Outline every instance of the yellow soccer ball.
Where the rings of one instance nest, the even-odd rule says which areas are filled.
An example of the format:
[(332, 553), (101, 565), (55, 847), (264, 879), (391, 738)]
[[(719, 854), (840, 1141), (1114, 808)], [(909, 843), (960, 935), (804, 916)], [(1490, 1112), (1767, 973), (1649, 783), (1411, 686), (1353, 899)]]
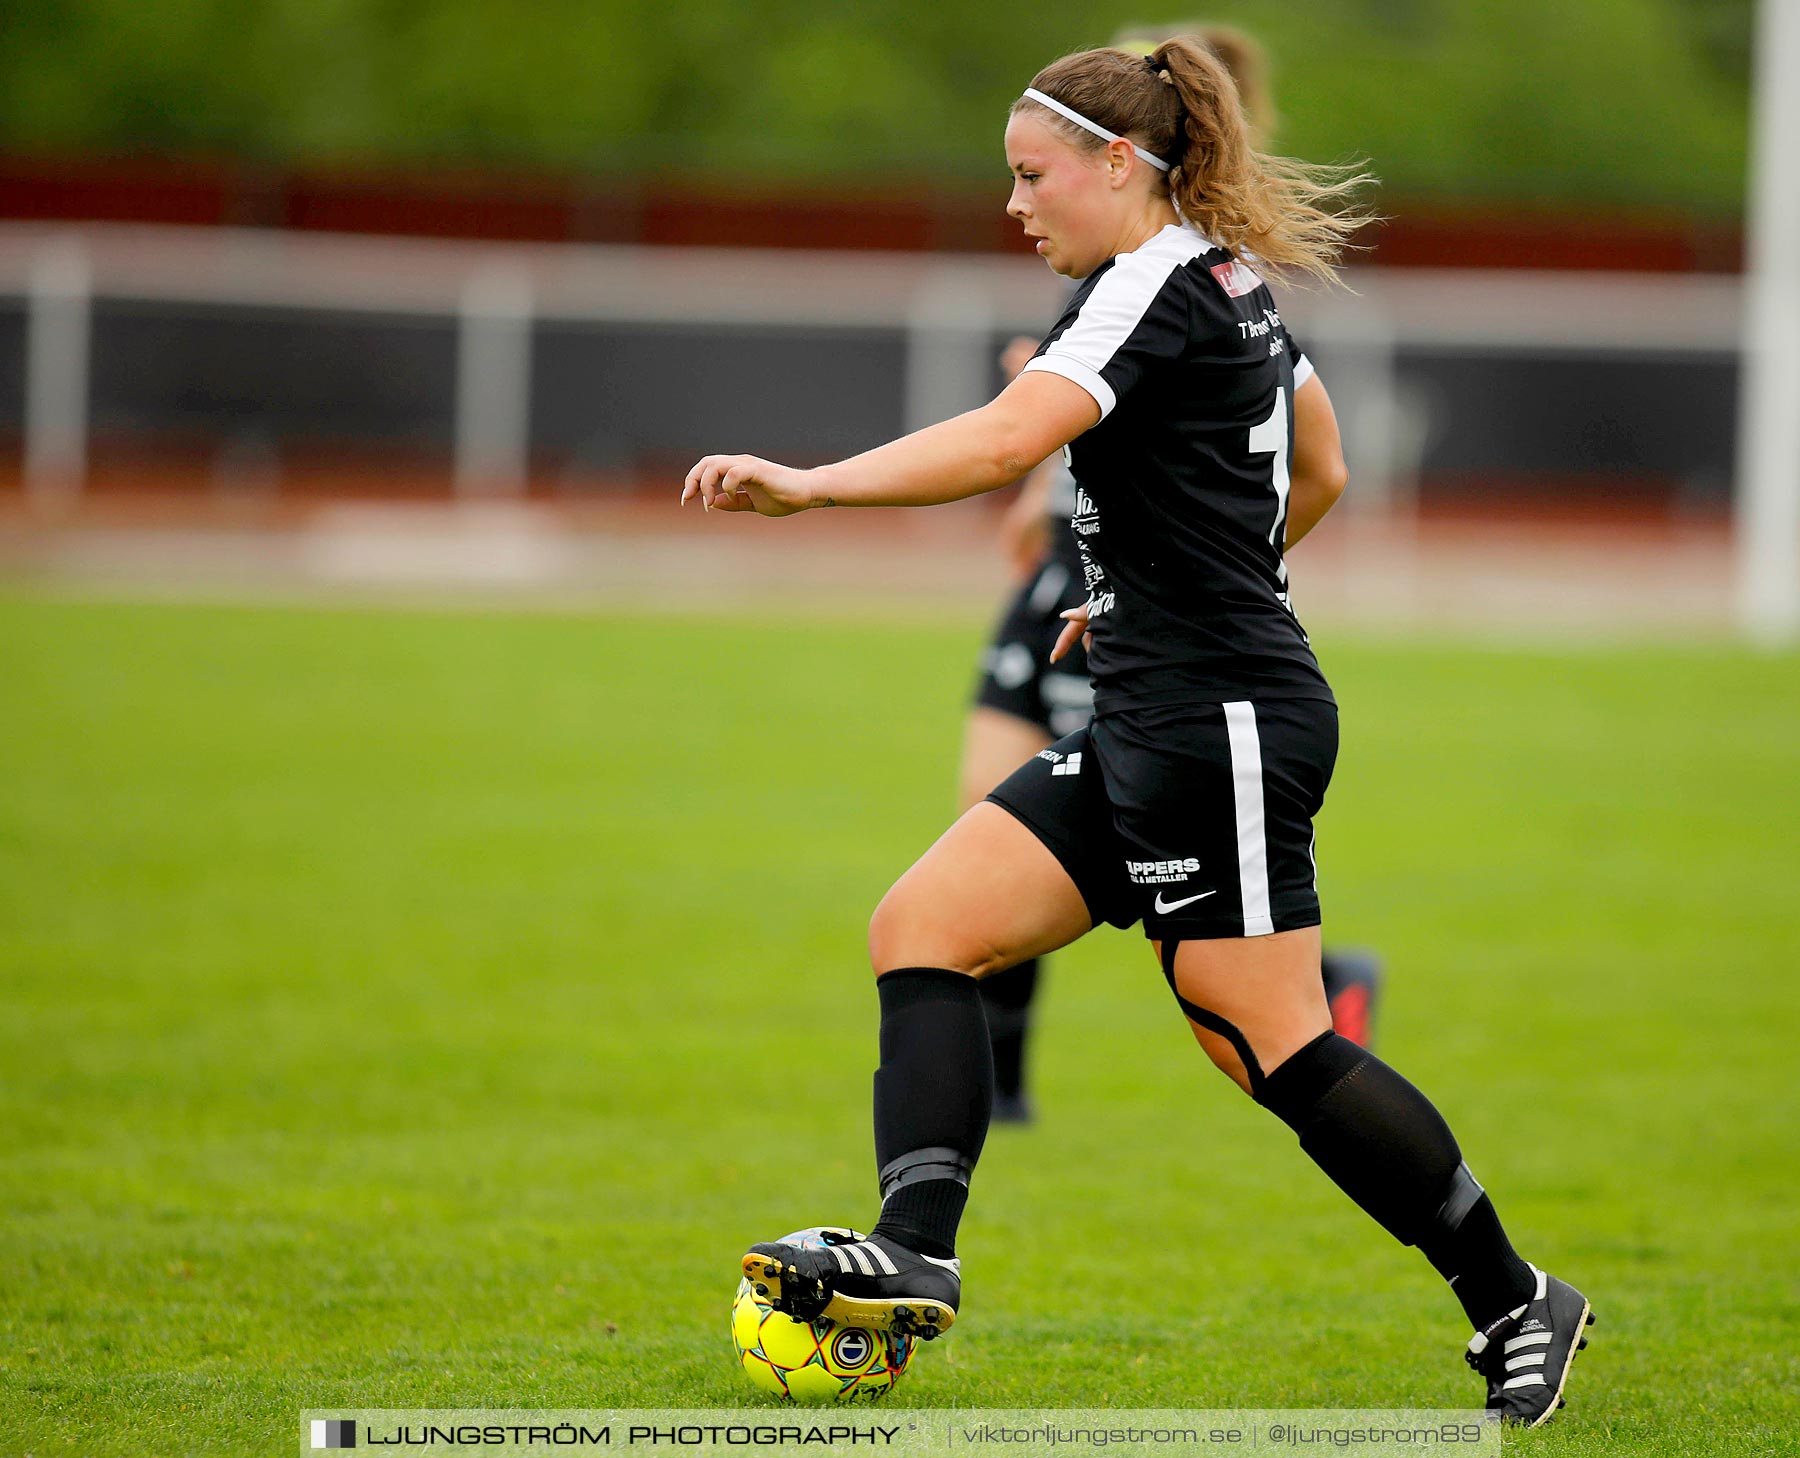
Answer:
[[(909, 1366), (915, 1345), (913, 1339), (862, 1327), (840, 1325), (828, 1320), (798, 1321), (778, 1312), (758, 1296), (748, 1280), (740, 1280), (732, 1312), (732, 1339), (741, 1366), (755, 1387), (778, 1398), (806, 1404), (869, 1402), (885, 1397)], [(785, 1244), (825, 1244), (816, 1228), (785, 1237)]]

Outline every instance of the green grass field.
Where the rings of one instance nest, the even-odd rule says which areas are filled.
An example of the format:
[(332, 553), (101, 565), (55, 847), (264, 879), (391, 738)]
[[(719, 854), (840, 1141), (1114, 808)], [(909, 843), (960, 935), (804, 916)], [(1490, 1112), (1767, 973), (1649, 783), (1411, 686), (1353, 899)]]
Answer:
[[(0, 1453), (291, 1452), (302, 1407), (755, 1406), (732, 1358), (726, 1315), (742, 1245), (807, 1223), (872, 1217), (868, 1088), (875, 1002), (861, 953), (866, 915), (888, 882), (947, 822), (961, 707), (981, 626), (477, 614), (79, 603), (14, 592), (0, 610)], [(1329, 938), (1381, 949), (1392, 974), (1381, 1049), (1443, 1106), (1524, 1252), (1586, 1288), (1601, 1317), (1562, 1420), (1508, 1450), (1564, 1454), (1760, 1454), (1800, 1450), (1800, 997), (1800, 662), (1698, 648), (1544, 651), (1354, 641), (1326, 631), (1318, 645), (1344, 705), (1344, 751), (1319, 842)], [(1053, 964), (1042, 1014), (1037, 1128), (994, 1131), (963, 1234), (970, 1293), (956, 1334), (921, 1353), (900, 1399), (918, 1406), (1470, 1406), (1460, 1313), (1417, 1254), (1392, 1245), (1196, 1053), (1140, 937), (1103, 930)], [(1104, 1283), (1071, 1287), (1070, 1268), (1106, 1251)]]

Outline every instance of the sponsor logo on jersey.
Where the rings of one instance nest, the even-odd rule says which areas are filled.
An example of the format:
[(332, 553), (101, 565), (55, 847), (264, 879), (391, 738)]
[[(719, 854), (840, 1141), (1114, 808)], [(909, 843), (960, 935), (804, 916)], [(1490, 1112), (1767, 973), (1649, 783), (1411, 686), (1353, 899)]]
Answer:
[(1090, 620), (1099, 617), (1115, 606), (1115, 593), (1104, 588), (1105, 571), (1093, 557), (1088, 539), (1100, 531), (1098, 508), (1083, 488), (1078, 487), (1074, 514), (1071, 522), (1083, 568), (1084, 587), (1088, 596), (1086, 607)]
[(1265, 337), (1269, 356), (1279, 356), (1286, 352), (1288, 343), (1278, 310), (1263, 307), (1261, 320), (1244, 320), (1237, 322), (1241, 338), (1247, 340)]
[(1200, 859), (1192, 856), (1154, 861), (1126, 861), (1126, 868), (1130, 880), (1137, 884), (1163, 884), (1187, 880), (1191, 874), (1201, 869)]
[(1237, 322), (1241, 338), (1245, 339), (1266, 337), (1276, 333), (1279, 329), (1281, 322), (1278, 312), (1264, 307), (1261, 320), (1244, 320)]
[(1226, 263), (1213, 266), (1208, 270), (1230, 297), (1240, 297), (1250, 294), (1263, 285), (1261, 277), (1241, 261), (1233, 260)]

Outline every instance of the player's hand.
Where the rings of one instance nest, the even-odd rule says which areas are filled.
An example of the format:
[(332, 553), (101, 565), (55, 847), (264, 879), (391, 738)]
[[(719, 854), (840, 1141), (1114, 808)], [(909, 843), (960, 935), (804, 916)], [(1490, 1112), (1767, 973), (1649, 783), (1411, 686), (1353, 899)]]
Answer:
[(809, 481), (814, 474), (747, 455), (710, 455), (703, 458), (688, 472), (680, 500), (683, 505), (698, 496), (707, 510), (752, 511), (765, 516), (778, 517), (796, 513), (816, 504)]
[(1050, 662), (1057, 662), (1070, 651), (1079, 639), (1085, 651), (1091, 648), (1090, 618), (1088, 608), (1084, 606), (1064, 611), (1061, 616), (1066, 622), (1050, 654)]

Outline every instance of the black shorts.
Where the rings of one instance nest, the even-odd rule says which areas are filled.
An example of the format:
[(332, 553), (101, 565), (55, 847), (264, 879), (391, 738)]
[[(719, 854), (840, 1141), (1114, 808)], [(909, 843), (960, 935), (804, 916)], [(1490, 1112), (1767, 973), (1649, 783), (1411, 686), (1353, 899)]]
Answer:
[(1253, 936), (1319, 925), (1313, 823), (1331, 778), (1338, 747), (1337, 708), (1330, 701), (1281, 699), (1111, 712), (1029, 760), (987, 797), (1030, 828), (1061, 862), (1085, 900), (1094, 921), (1127, 927), (1141, 920), (1151, 939), (1205, 939)]
[(1055, 665), (1048, 657), (1065, 623), (1059, 614), (1087, 602), (1080, 572), (1052, 555), (1010, 600), (982, 659), (982, 672), (975, 698), (977, 704), (1004, 712), (1042, 728), (1050, 738), (1059, 738), (1085, 725), (1092, 716), (1094, 694), (1084, 650), (1079, 644)]

